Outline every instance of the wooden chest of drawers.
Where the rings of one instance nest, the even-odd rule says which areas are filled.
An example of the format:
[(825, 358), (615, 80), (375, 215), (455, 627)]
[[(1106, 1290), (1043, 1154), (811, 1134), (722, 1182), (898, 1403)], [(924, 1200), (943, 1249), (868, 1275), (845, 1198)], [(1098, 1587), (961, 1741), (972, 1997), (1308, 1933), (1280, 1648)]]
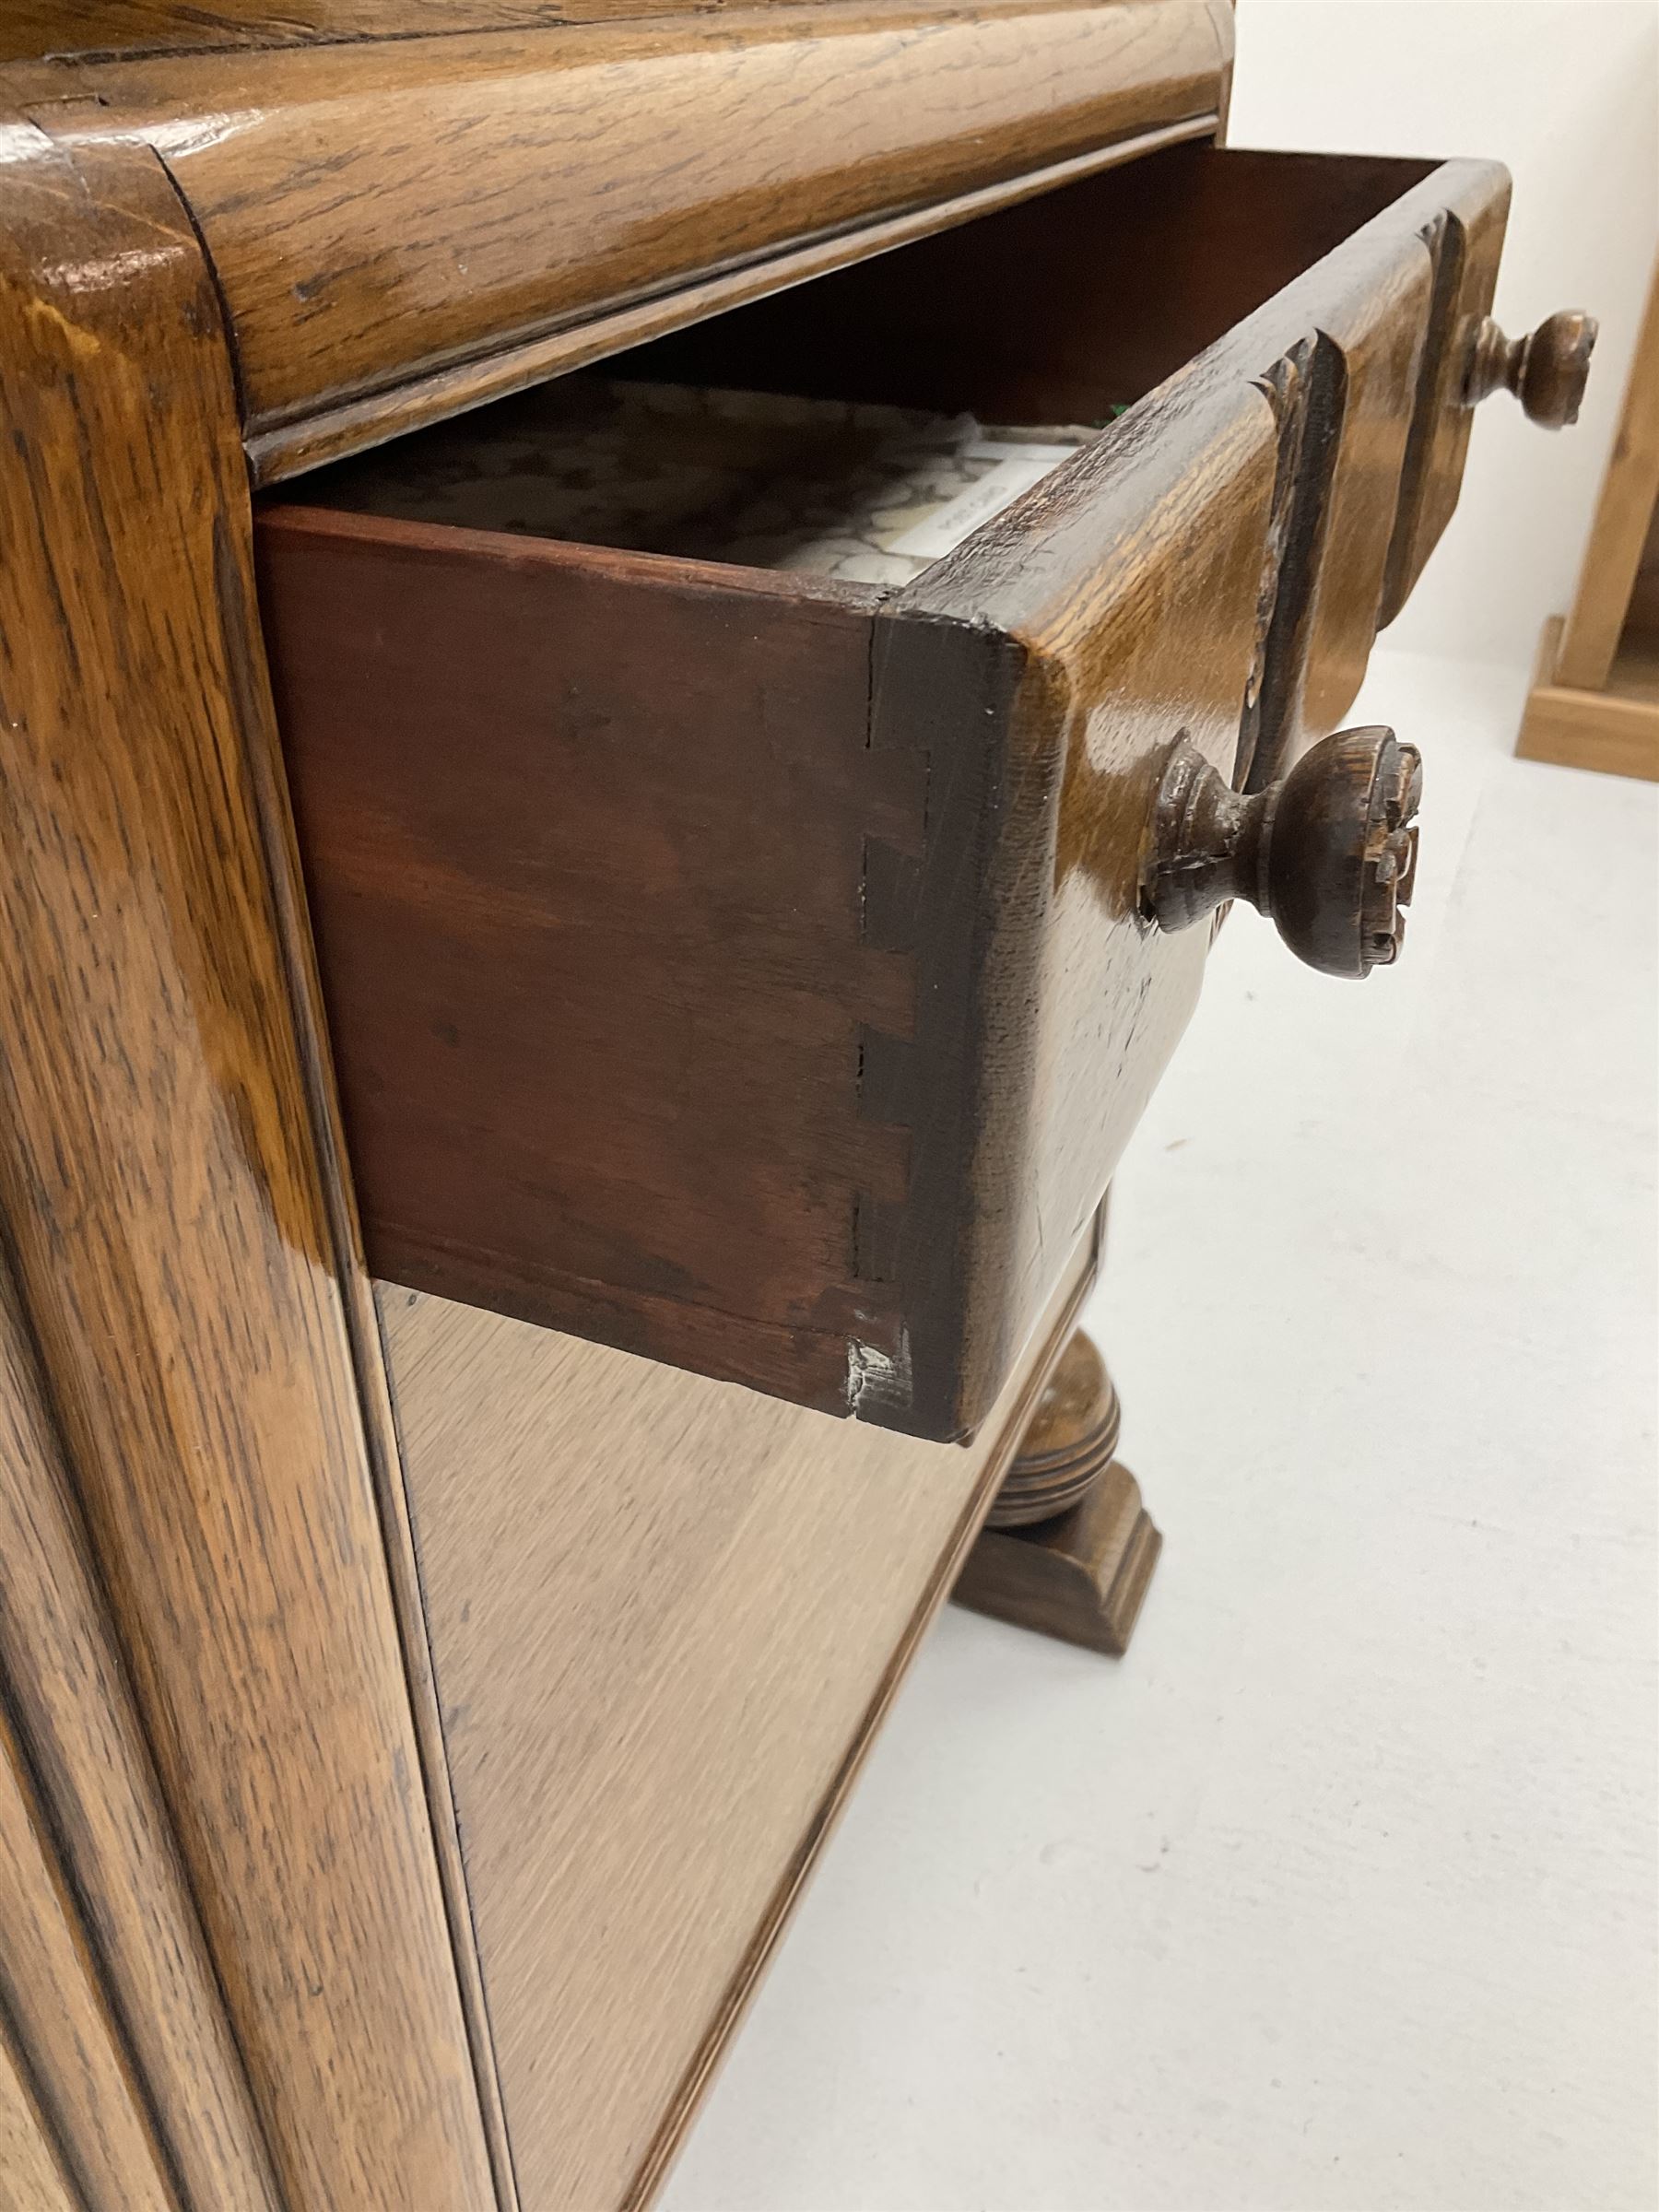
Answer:
[[(967, 1558), (970, 1601), (1121, 1648), (1158, 1545), (1115, 1450), (1116, 1402), (1071, 1333), (1098, 1262), (1105, 1184), (1196, 995), (1213, 912), (1249, 897), (1315, 965), (1357, 976), (1393, 954), (1409, 877), (1415, 757), (1386, 732), (1332, 733), (1454, 503), (1474, 399), (1503, 381), (1543, 419), (1571, 418), (1591, 329), (1568, 318), (1512, 347), (1488, 319), (1507, 192), (1494, 168), (1222, 151), (1231, 18), (1200, 0), (843, 0), (627, 18), (599, 0), (121, 0), (98, 11), (23, 0), (0, 21), (0, 697), (5, 702), (5, 1135), (0, 1141), (0, 2195), (56, 2212), (539, 2212), (643, 2203), (661, 2174), (916, 1642)], [(997, 425), (1014, 443), (1067, 431), (1052, 470), (909, 582), (829, 581), (683, 547), (565, 540), (403, 512), (429, 451), (474, 458), (559, 412), (536, 388), (599, 365), (612, 387)]]
[[(1457, 336), (1488, 308), (1508, 188), (1494, 168), (1181, 149), (1074, 183), (621, 358), (624, 373), (1027, 424), (1111, 426), (928, 572), (900, 591), (484, 530), (512, 440), (551, 466), (559, 418), (520, 400), (310, 481), (264, 525), (262, 600), (371, 1267), (383, 1277), (930, 1437), (972, 1434), (995, 1403), (1195, 1002), (1206, 932), (1160, 930), (1145, 903), (1159, 773), (1181, 738), (1240, 787), (1259, 788), (1336, 724), (1356, 690), (1376, 626), (1418, 570), (1454, 498), (1468, 411), (1451, 369)], [(408, 518), (422, 474), (442, 478), (444, 523)]]

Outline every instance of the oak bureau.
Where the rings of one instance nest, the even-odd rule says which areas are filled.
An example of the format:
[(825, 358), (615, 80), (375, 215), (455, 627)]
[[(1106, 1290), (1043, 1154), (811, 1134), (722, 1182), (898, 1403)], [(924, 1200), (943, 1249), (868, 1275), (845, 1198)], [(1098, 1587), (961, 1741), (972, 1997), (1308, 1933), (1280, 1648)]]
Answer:
[(629, 8), (623, 0), (14, 0), (0, 20), (0, 2205), (38, 2212), (594, 2212), (644, 2204), (661, 2177), (917, 1641), (946, 1594), (1107, 1651), (1123, 1649), (1157, 1554), (1103, 1366), (1075, 1324), (1098, 1266), (1111, 1173), (1195, 1003), (1211, 933), (1237, 898), (1270, 914), (1291, 954), (1351, 981), (1394, 959), (1411, 887), (1421, 764), (1390, 730), (1343, 728), (1369, 655), (1453, 512), (1476, 402), (1501, 383), (1545, 424), (1575, 417), (1594, 324), (1566, 313), (1512, 342), (1489, 319), (1509, 188), (1495, 166), (1227, 149), (1231, 15), (1201, 0), (799, 0)]

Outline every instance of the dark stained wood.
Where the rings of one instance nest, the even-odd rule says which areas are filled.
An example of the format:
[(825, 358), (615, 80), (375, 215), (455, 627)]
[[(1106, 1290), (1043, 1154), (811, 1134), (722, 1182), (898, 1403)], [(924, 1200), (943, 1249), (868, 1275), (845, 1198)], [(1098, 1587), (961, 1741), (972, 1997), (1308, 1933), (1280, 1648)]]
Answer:
[(946, 409), (968, 406), (989, 421), (1089, 421), (1106, 398), (1119, 405), (1141, 398), (1232, 331), (1436, 171), (1430, 161), (1245, 151), (1181, 146), (829, 276), (639, 348), (613, 371), (679, 382), (788, 391)]
[(1073, 1334), (1042, 1390), (1006, 1476), (951, 1593), (955, 1601), (1008, 1622), (1116, 1656), (1127, 1648), (1163, 1539), (1143, 1508), (1137, 1482), (1114, 1457), (1121, 1424), (1120, 1402), (1098, 1349), (1081, 1329)]
[(9, 429), (0, 457), (0, 693), (6, 724), (0, 1018), (6, 1038), (0, 1194), (6, 1245), (141, 1719), (288, 2212), (403, 2212), (422, 2200), (473, 2212), (494, 2203), (369, 1457), (341, 1277), (352, 1266), (303, 945), (297, 923), (253, 592), (247, 495), (226, 335), (196, 234), (159, 164), (143, 146), (59, 147), (34, 126), (8, 123), (0, 247), (0, 395)]
[(1562, 429), (1576, 423), (1586, 385), (1598, 327), (1596, 321), (1581, 311), (1559, 311), (1529, 333), (1512, 340), (1488, 317), (1477, 331), (1467, 385), (1469, 398), (1477, 400), (1498, 389), (1507, 389), (1518, 399), (1529, 420), (1547, 429)]
[(1288, 948), (1320, 971), (1358, 980), (1397, 959), (1415, 874), (1422, 762), (1415, 747), (1401, 746), (1385, 727), (1336, 732), (1312, 747), (1282, 782), (1241, 797), (1183, 740), (1173, 748), (1159, 783), (1146, 880), (1147, 906), (1163, 929), (1181, 929), (1207, 919), (1221, 901), (1242, 898), (1274, 921)]
[[(1425, 253), (1396, 265), (1394, 280), (1432, 288), (1426, 331), (1399, 317), (1393, 335), (1417, 340), (1415, 369), (1392, 363), (1372, 396), (1393, 401), (1410, 437), (1404, 458), (1382, 460), (1399, 474), (1395, 524), (1383, 547), (1371, 522), (1354, 541), (1367, 565), (1387, 557), (1382, 606), (1362, 609), (1372, 631), (1395, 615), (1455, 508), (1472, 416), (1465, 389), (1474, 336), (1491, 304), (1509, 200), (1507, 178), (1492, 164), (1176, 147), (1075, 187), (1058, 203), (1032, 202), (896, 256), (877, 258), (640, 349), (629, 359), (638, 374), (729, 383), (735, 362), (759, 384), (931, 406), (946, 392), (993, 419), (1072, 420), (1104, 383), (1121, 402), (1136, 399), (1219, 339), (1376, 217), (1417, 231)], [(1334, 437), (1345, 419), (1342, 383), (1355, 343), (1353, 335), (1310, 356), (1291, 404), (1312, 414), (1311, 442)], [(1357, 477), (1371, 449), (1361, 406), (1346, 416)], [(1308, 514), (1284, 524), (1289, 537), (1306, 541), (1320, 517)], [(1328, 465), (1306, 470), (1312, 486), (1323, 487)], [(1414, 209), (1401, 200), (1433, 176)]]
[(1135, 1477), (1115, 1459), (1097, 1477), (1082, 1501), (1055, 1518), (1022, 1527), (984, 1529), (976, 1541), (951, 1592), (953, 1601), (1009, 1623), (1116, 1657), (1127, 1649), (1161, 1548), (1162, 1537), (1144, 1509)]
[(1419, 232), (1430, 260), (1433, 305), (1418, 375), (1418, 386), (1379, 617), (1380, 628), (1395, 618), (1456, 505), (1475, 413), (1466, 390), (1470, 359), (1477, 333), (1492, 304), (1510, 203), (1508, 174), (1488, 164), (1463, 163), (1441, 171), (1441, 204), (1425, 217)]
[(262, 531), (262, 595), (363, 1213), (375, 1273), (837, 1408), (845, 1405), (848, 1338), (860, 1327), (851, 1262), (858, 1193), (895, 1205), (904, 1190), (902, 1145), (860, 1114), (857, 1073), (863, 1026), (900, 1032), (912, 1020), (910, 963), (859, 936), (865, 837), (915, 849), (924, 794), (918, 779), (866, 748), (872, 595), (745, 572), (306, 509), (276, 511)]
[(984, 1524), (986, 1529), (1008, 1529), (1053, 1519), (1080, 1501), (1113, 1458), (1121, 1429), (1121, 1407), (1117, 1394), (1093, 1340), (1078, 1329), (1072, 1335), (1048, 1380)]
[[(628, 374), (974, 410), (996, 421), (1094, 420), (1103, 401), (1134, 402), (1218, 344), (1258, 378), (1280, 418), (1281, 467), (1272, 529), (1277, 559), (1260, 668), (1253, 677), (1238, 766), (1259, 788), (1344, 716), (1379, 626), (1396, 609), (1453, 511), (1470, 415), (1460, 380), (1472, 334), (1490, 300), (1508, 183), (1494, 166), (1179, 147), (642, 347), (619, 364)], [(1321, 270), (1320, 320), (1300, 332), (1288, 310), (1312, 270)]]
[[(1114, 355), (1110, 330), (1140, 327), (1117, 293), (1121, 232), (1102, 216), (1128, 178), (1097, 179), (641, 354), (629, 368), (765, 386), (893, 400), (1029, 420), (1102, 419), (1147, 376), (1158, 387), (1012, 509), (897, 595), (325, 509), (276, 509), (264, 523), (265, 608), (371, 1253), (377, 1273), (932, 1436), (969, 1434), (989, 1408), (1089, 1216), (1197, 995), (1204, 942), (1147, 930), (1142, 890), (1159, 782), (1178, 737), (1226, 779), (1264, 776), (1335, 724), (1373, 636), (1436, 295), (1422, 229), (1472, 178), (1405, 165), (1178, 153), (1144, 164), (1197, 209), (1289, 201), (1242, 280), (1229, 261), (1208, 291), (1193, 275), (1176, 326), (1201, 341), (1223, 312), (1244, 316), (1175, 375), (1162, 357)], [(972, 247), (984, 233), (991, 336), (958, 355), (914, 347), (911, 300), (966, 296)], [(1355, 217), (1359, 231), (1295, 274)], [(1169, 283), (1176, 224), (1149, 285)], [(1103, 237), (1104, 278), (1077, 240)]]
[[(1093, 1207), (1196, 996), (1203, 935), (1147, 936), (1139, 894), (1156, 786), (1171, 744), (1184, 737), (1224, 775), (1237, 773), (1243, 711), (1258, 672), (1264, 619), (1271, 653), (1284, 547), (1275, 481), (1282, 423), (1261, 386), (1316, 331), (1365, 367), (1361, 420), (1393, 422), (1398, 469), (1410, 410), (1377, 371), (1387, 364), (1411, 394), (1431, 298), (1420, 230), (1449, 189), (1475, 189), (1460, 166), (1425, 179), (1117, 421), (1093, 444), (882, 609), (877, 724), (953, 762), (947, 806), (966, 810), (962, 733), (972, 728), (998, 763), (994, 804), (976, 817), (989, 843), (974, 847), (943, 804), (930, 807), (930, 841), (969, 864), (923, 879), (939, 901), (917, 930), (966, 994), (965, 1049), (911, 1054), (898, 1113), (916, 1134), (896, 1274), (917, 1374), (935, 1374), (956, 1347), (957, 1412), (966, 1424), (1017, 1343), (1050, 1260)], [(1340, 417), (1330, 440), (1303, 459), (1346, 515), (1311, 560), (1305, 654), (1290, 730), (1263, 735), (1268, 757), (1323, 734), (1314, 716), (1340, 714), (1361, 671), (1352, 653), (1369, 572), (1373, 622), (1400, 482), (1372, 457), (1348, 468), (1347, 425)], [(919, 1038), (942, 1024), (949, 986), (919, 991)], [(936, 1101), (968, 1094), (973, 1106), (952, 1125)], [(1027, 297), (1017, 293), (1004, 309), (1017, 324)]]

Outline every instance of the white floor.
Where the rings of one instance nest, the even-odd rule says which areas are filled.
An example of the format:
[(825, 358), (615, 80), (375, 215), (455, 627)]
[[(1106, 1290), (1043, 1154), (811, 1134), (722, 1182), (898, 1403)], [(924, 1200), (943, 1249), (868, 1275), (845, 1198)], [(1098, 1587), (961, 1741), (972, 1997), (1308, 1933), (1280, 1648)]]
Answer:
[(1428, 757), (1425, 853), (1405, 964), (1357, 988), (1301, 971), (1249, 913), (1223, 933), (1203, 1007), (1119, 1177), (1106, 1282), (1092, 1317), (1127, 1404), (1124, 1448), (1168, 1540), (1131, 1654), (1115, 1665), (951, 1609), (925, 1648), (665, 2198), (667, 2212), (1288, 2212), (1294, 2207), (1441, 2212), (1650, 2212), (1659, 2200), (1655, 2151), (1655, 1358), (1656, 790), (1512, 760), (1521, 682), (1508, 674), (1380, 655), (1355, 720), (1392, 720)]

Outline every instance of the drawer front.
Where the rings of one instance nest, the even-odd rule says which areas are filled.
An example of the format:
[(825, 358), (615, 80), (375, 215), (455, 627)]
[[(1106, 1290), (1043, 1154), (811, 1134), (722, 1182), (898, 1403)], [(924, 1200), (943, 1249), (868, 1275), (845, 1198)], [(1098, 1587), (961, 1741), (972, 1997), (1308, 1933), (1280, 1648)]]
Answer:
[[(987, 421), (1083, 422), (1130, 403), (1110, 428), (912, 584), (895, 592), (363, 512), (361, 486), (318, 480), (328, 506), (273, 510), (262, 527), (267, 630), (371, 1258), (383, 1277), (934, 1438), (971, 1434), (1006, 1382), (1196, 1000), (1208, 931), (1156, 927), (1146, 893), (1159, 781), (1179, 739), (1241, 787), (1266, 781), (1347, 711), (1390, 588), (1419, 563), (1450, 503), (1464, 410), (1448, 366), (1488, 276), (1506, 185), (1500, 171), (1180, 149), (706, 324), (621, 365), (650, 377), (976, 412)], [(1444, 240), (1477, 231), (1488, 243), (1448, 278)]]

